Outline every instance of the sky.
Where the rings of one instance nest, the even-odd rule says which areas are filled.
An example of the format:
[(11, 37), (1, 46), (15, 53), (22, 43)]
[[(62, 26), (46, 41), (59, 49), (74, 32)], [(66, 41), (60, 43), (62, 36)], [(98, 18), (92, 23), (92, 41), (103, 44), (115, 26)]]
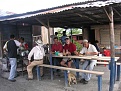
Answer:
[(31, 11), (36, 11), (37, 10), (49, 8), (62, 5), (67, 4), (68, 4), (84, 1), (89, 1), (87, 0), (0, 0), (0, 9), (5, 10), (3, 11), (8, 11), (16, 13), (23, 13)]

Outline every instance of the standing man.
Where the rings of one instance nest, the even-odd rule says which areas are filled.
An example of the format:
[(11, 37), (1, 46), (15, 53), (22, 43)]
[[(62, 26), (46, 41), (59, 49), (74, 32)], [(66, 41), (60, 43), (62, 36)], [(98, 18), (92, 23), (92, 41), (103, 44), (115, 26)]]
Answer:
[[(82, 55), (92, 56), (93, 55), (98, 55), (98, 51), (97, 51), (95, 46), (91, 44), (88, 43), (88, 40), (84, 39), (83, 42), (83, 46), (84, 46), (80, 52)], [(97, 60), (85, 60), (83, 64), (82, 70), (83, 69), (84, 70), (88, 70), (92, 71), (94, 67), (94, 65), (96, 65)], [(80, 83), (87, 84), (91, 77), (91, 74), (82, 73), (82, 79), (79, 81), (82, 82)]]
[(8, 51), (8, 55), (11, 67), (10, 72), (10, 74), (8, 80), (12, 82), (13, 82), (17, 81), (14, 79), (16, 74), (17, 60), (17, 47), (21, 46), (21, 43), (16, 40), (15, 41), (15, 36), (14, 35), (10, 35), (10, 40), (6, 42), (3, 48), (3, 49)]
[[(66, 43), (63, 48), (63, 53), (65, 56), (70, 55), (78, 55), (78, 52), (76, 50), (76, 45), (72, 43), (71, 42), (69, 37), (66, 37), (65, 39)], [(72, 62), (72, 60), (67, 58), (63, 58), (61, 62), (61, 65), (67, 67), (69, 67), (70, 69)]]
[[(37, 45), (34, 47), (33, 47), (28, 56), (29, 64), (27, 67), (28, 76), (27, 80), (32, 80), (33, 79), (33, 75), (32, 70), (34, 66), (43, 64), (43, 58), (45, 55), (45, 54), (42, 42), (41, 40), (36, 40), (38, 41), (35, 41)], [(44, 68), (40, 67), (41, 76), (43, 76), (43, 69)], [(30, 61), (33, 54), (34, 55), (34, 59), (31, 63)]]

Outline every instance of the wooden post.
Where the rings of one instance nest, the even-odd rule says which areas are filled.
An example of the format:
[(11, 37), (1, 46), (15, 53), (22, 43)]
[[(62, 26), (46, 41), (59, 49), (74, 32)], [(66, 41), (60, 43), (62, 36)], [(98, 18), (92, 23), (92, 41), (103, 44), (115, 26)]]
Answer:
[(110, 15), (109, 13), (110, 19), (110, 25), (109, 23), (110, 27), (110, 45), (111, 51), (111, 55), (110, 68), (111, 68), (110, 71), (110, 82), (109, 91), (113, 91), (115, 78), (115, 72), (116, 74), (115, 69), (115, 51), (114, 47), (115, 43), (114, 32), (114, 26), (113, 15), (113, 11), (112, 7), (109, 7), (109, 9)]

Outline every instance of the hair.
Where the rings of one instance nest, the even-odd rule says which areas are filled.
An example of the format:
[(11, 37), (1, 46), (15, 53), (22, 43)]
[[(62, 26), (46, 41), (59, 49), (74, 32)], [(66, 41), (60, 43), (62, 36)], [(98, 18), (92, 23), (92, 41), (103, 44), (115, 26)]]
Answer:
[(10, 35), (11, 40), (12, 39), (16, 37), (12, 34), (13, 35)]
[(95, 43), (99, 43), (99, 41), (97, 40), (95, 40)]
[(55, 32), (55, 35), (58, 35), (58, 32)]
[(19, 38), (24, 41), (24, 38), (23, 37)]
[(63, 36), (66, 36), (66, 31), (63, 31)]
[(58, 40), (58, 37), (55, 37), (53, 38)]

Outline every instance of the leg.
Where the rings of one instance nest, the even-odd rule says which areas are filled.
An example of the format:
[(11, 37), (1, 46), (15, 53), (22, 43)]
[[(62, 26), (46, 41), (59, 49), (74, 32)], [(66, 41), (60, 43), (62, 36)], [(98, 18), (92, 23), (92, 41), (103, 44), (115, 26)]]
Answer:
[[(73, 61), (75, 65), (76, 69), (79, 69), (79, 59), (74, 59)], [(79, 72), (76, 72), (77, 78), (79, 78)]]
[(33, 75), (32, 71), (33, 67), (37, 65), (35, 61), (32, 61), (34, 62), (30, 62), (32, 63), (27, 66), (28, 78), (29, 78), (33, 79)]
[(67, 71), (65, 69), (64, 73), (65, 77), (65, 84), (66, 88), (68, 85), (68, 81), (67, 76), (68, 78), (67, 73)]
[[(83, 70), (87, 70), (86, 69), (89, 63), (88, 59), (87, 61), (86, 59), (82, 67)], [(82, 79), (85, 79), (86, 78), (86, 74), (84, 73), (82, 73)]]
[(12, 80), (13, 80), (15, 76), (16, 72), (17, 62), (16, 63), (17, 59), (15, 58), (9, 58), (10, 64), (11, 66), (9, 78), (7, 79)]
[(67, 65), (65, 61), (63, 59), (60, 64), (63, 66), (67, 67)]
[(117, 65), (117, 81), (120, 81), (120, 71), (121, 65)]
[[(88, 67), (88, 70), (92, 71), (94, 67), (94, 66), (96, 63), (96, 61), (90, 61), (90, 63)], [(84, 80), (89, 81), (91, 77), (91, 74), (87, 74), (86, 77), (86, 79)]]
[(72, 62), (73, 61), (69, 61), (68, 63), (68, 67), (71, 68)]

